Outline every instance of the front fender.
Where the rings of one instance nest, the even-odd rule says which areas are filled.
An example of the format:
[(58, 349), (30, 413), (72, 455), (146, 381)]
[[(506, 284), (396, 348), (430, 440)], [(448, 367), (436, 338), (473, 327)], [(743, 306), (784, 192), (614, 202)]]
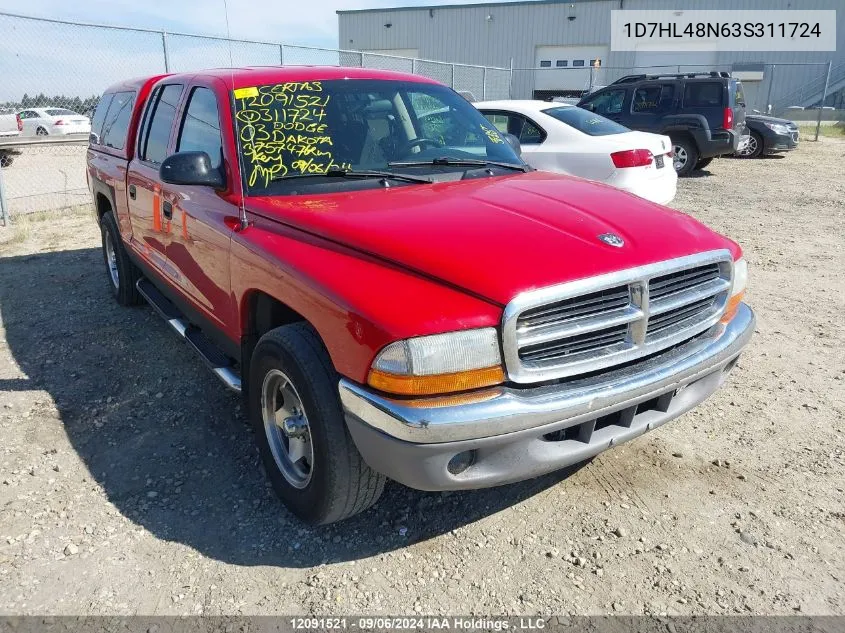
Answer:
[(281, 225), (257, 216), (255, 222), (234, 237), (231, 252), (231, 272), (233, 299), (239, 307), (240, 333), (248, 334), (250, 295), (258, 291), (268, 294), (300, 314), (318, 331), (339, 374), (364, 384), (372, 359), (383, 346), (398, 339), (476, 327), (499, 326), (502, 312), (501, 307), (378, 259), (364, 255), (353, 250)]

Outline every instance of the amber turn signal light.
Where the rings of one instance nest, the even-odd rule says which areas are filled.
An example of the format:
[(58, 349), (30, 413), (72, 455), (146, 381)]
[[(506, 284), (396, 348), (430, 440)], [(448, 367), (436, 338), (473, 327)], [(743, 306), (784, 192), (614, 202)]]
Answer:
[(504, 382), (504, 373), (501, 366), (495, 366), (486, 368), (449, 373), (421, 376), (392, 374), (375, 369), (370, 370), (368, 378), (368, 384), (378, 390), (399, 395), (418, 396), (440, 395), (496, 385)]
[(720, 320), (720, 323), (726, 324), (732, 320), (737, 313), (745, 293), (741, 291), (729, 299), (724, 313)]

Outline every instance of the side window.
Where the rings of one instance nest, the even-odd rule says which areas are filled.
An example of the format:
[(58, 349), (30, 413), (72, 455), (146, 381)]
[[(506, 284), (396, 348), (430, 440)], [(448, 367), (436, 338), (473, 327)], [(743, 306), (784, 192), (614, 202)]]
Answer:
[(523, 116), (515, 113), (493, 112), (488, 111), (483, 114), (496, 128), (499, 132), (512, 134), (517, 137), (521, 144), (540, 144), (545, 138), (545, 133), (535, 124)]
[(584, 104), (589, 106), (591, 111), (601, 115), (614, 114), (618, 114), (622, 112), (622, 107), (625, 96), (625, 89), (619, 89), (617, 90), (610, 90), (597, 95)]
[(91, 133), (95, 135), (98, 139), (98, 143), (102, 141), (101, 134), (106, 115), (114, 95), (108, 92), (101, 97), (97, 105), (92, 119), (91, 128)]
[(134, 103), (134, 93), (130, 91), (115, 93), (112, 99), (103, 124), (101, 135), (101, 144), (119, 150), (124, 148)]
[(178, 84), (165, 85), (158, 93), (156, 101), (150, 103), (150, 109), (147, 116), (149, 120), (145, 121), (146, 127), (139, 154), (142, 160), (158, 164), (162, 162), (167, 155), (167, 148), (171, 130), (175, 118), (176, 110), (182, 90), (182, 85)]
[(631, 111), (634, 113), (639, 113), (656, 112), (659, 108), (661, 88), (659, 85), (648, 85), (639, 87), (634, 90), (633, 98), (631, 104)]
[(504, 133), (508, 133), (508, 118), (505, 114), (493, 113), (488, 112), (483, 114), (496, 128), (499, 132)]
[(19, 114), (19, 115), (21, 119), (24, 119), (37, 118), (37, 114), (32, 111), (24, 111)]
[(534, 123), (527, 119), (523, 119), (523, 124), (519, 135), (518, 136), (520, 143), (524, 145), (529, 144), (540, 144), (544, 140), (545, 135)]
[(219, 121), (217, 99), (213, 92), (207, 88), (197, 87), (191, 93), (183, 120), (177, 146), (176, 151), (202, 151), (209, 154), (213, 168), (219, 168), (222, 163), (222, 139)]
[(722, 105), (723, 86), (721, 82), (690, 82), (685, 85), (684, 100), (685, 107), (718, 107)]

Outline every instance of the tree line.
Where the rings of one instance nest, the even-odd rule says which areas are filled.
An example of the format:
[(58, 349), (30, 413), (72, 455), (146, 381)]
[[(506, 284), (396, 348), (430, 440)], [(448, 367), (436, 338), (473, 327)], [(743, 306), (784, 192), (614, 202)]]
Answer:
[(33, 96), (26, 93), (22, 96), (19, 102), (8, 101), (4, 103), (0, 103), (0, 110), (7, 110), (18, 111), (29, 108), (38, 107), (48, 107), (65, 108), (81, 114), (89, 114), (97, 104), (100, 98), (98, 95), (82, 98), (78, 96), (71, 97), (64, 95), (48, 96), (43, 93)]

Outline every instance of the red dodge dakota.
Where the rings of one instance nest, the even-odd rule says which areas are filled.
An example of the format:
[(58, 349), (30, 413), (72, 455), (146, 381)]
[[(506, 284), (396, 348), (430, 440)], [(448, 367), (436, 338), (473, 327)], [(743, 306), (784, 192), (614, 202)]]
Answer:
[(387, 477), (419, 490), (472, 489), (522, 480), (578, 463), (680, 416), (718, 390), (754, 331), (754, 314), (742, 300), (748, 271), (739, 246), (688, 216), (598, 183), (531, 170), (521, 159), (517, 139), (499, 132), (459, 94), (426, 77), (360, 68), (278, 67), (215, 70), (137, 79), (109, 87), (95, 109), (86, 170), (102, 241), (108, 284), (120, 305), (149, 302), (228, 387), (244, 394), (262, 460), (275, 491), (295, 515), (310, 523), (332, 523), (375, 504)]

